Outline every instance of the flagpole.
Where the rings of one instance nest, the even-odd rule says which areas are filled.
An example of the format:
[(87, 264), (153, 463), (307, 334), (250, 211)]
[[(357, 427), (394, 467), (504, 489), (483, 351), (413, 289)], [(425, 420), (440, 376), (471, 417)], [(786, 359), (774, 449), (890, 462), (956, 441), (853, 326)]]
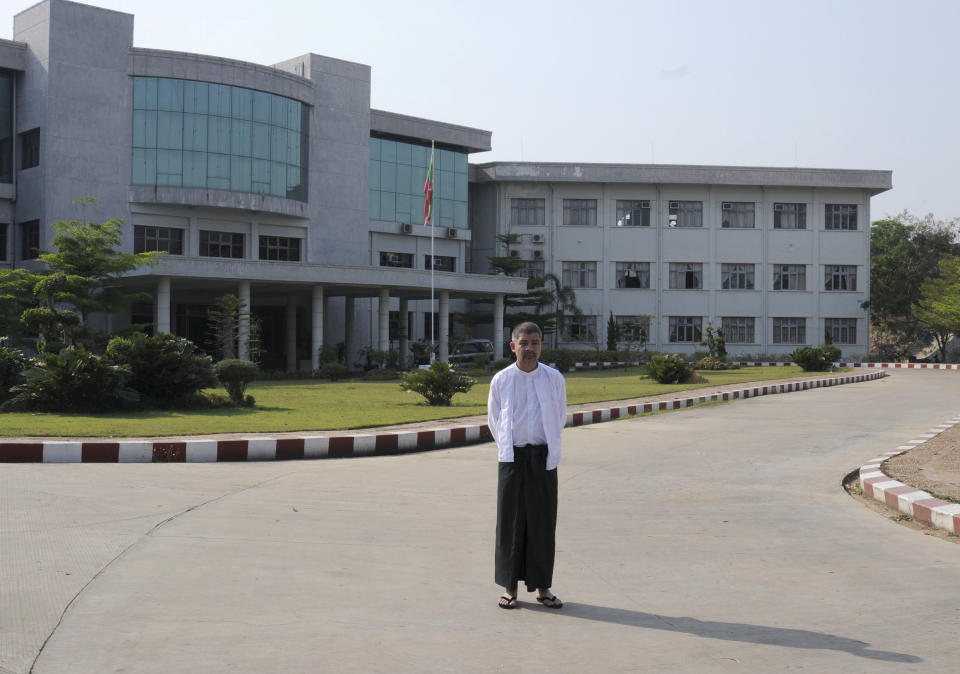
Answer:
[(432, 365), (435, 359), (434, 343), (435, 341), (435, 328), (436, 312), (434, 304), (434, 270), (435, 266), (434, 253), (434, 228), (432, 219), (433, 201), (433, 176), (435, 143), (432, 139), (431, 146), (430, 164), (428, 170), (427, 182), (425, 186), (425, 195), (426, 201), (425, 205), (426, 215), (426, 219), (425, 224), (429, 224), (430, 228), (430, 239), (431, 243), (430, 262), (430, 312), (431, 316), (430, 327), (430, 355), (429, 360)]

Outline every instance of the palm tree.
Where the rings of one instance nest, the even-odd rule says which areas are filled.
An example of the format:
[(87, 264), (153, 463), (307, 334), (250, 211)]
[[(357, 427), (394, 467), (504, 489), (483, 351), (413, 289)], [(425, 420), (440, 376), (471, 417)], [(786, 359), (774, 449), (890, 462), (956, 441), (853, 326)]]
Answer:
[[(564, 285), (559, 277), (551, 273), (547, 273), (541, 278), (536, 279), (537, 288), (530, 288), (531, 301), (536, 307), (538, 315), (542, 315), (546, 318), (540, 328), (546, 333), (553, 333), (553, 348), (557, 348), (558, 338), (564, 328), (564, 320), (566, 316), (571, 314), (576, 317), (581, 317), (583, 313), (576, 303), (576, 293), (572, 287)], [(545, 307), (549, 310), (544, 312)]]

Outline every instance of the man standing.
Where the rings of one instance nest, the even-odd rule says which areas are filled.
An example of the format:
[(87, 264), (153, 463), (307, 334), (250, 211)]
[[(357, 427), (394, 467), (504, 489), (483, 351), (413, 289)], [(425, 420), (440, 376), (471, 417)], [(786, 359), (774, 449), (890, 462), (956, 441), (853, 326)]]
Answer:
[(498, 447), (498, 495), (495, 570), (495, 582), (506, 589), (498, 604), (502, 609), (516, 608), (518, 581), (523, 580), (529, 592), (537, 590), (537, 601), (549, 608), (559, 609), (563, 604), (551, 591), (555, 551), (558, 482), (556, 469), (561, 455), (561, 432), (566, 423), (566, 394), (564, 378), (558, 371), (539, 362), (542, 346), (542, 333), (536, 323), (524, 322), (513, 328), (510, 347), (516, 356), (516, 362), (496, 374), (491, 382), (488, 403), (488, 426)]

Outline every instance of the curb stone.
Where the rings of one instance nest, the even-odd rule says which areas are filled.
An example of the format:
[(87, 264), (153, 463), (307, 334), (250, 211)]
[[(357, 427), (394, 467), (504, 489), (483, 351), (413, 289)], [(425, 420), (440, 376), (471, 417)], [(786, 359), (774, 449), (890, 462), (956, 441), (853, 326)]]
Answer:
[[(394, 455), (459, 447), (491, 441), (492, 437), (486, 423), (458, 427), (374, 433), (273, 438), (266, 436), (232, 439), (145, 440), (33, 441), (0, 442), (0, 463), (84, 463), (215, 462), (343, 458)], [(681, 409), (706, 403), (749, 398), (881, 379), (888, 375), (881, 370), (867, 373), (831, 376), (792, 382), (754, 386), (706, 395), (664, 399), (624, 406), (609, 407), (568, 413), (566, 427), (609, 421), (632, 415)]]

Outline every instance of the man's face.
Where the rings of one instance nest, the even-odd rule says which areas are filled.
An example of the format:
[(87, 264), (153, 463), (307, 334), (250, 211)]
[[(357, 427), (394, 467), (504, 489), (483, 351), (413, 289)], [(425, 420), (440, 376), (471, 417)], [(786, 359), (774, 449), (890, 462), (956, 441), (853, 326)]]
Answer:
[(528, 372), (534, 370), (537, 366), (538, 360), (541, 354), (542, 346), (541, 338), (537, 332), (532, 333), (523, 333), (518, 336), (517, 341), (511, 341), (510, 347), (516, 356), (518, 365), (521, 369)]

